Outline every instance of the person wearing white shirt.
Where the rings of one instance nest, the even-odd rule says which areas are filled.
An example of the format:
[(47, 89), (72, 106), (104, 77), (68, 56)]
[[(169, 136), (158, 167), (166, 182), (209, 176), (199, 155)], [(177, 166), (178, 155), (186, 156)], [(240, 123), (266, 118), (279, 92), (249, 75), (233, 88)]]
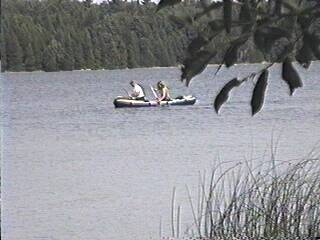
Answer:
[(141, 100), (145, 101), (145, 94), (143, 88), (138, 84), (134, 81), (131, 81), (130, 84), (133, 88), (133, 90), (131, 94), (130, 95), (131, 98), (137, 100)]

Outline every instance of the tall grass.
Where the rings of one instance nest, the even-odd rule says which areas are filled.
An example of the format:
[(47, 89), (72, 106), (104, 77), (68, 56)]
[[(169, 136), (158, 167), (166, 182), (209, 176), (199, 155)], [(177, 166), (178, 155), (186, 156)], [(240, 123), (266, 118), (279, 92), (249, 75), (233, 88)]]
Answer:
[(215, 167), (211, 172), (209, 180), (206, 184), (206, 174), (200, 174), (197, 200), (192, 199), (190, 191), (187, 186), (187, 193), (193, 218), (193, 223), (186, 233), (196, 238), (215, 239), (311, 239), (320, 239), (320, 158), (311, 154), (307, 158), (296, 162), (285, 162), (277, 163), (273, 155), (269, 161), (254, 168), (252, 162), (245, 161), (222, 171), (221, 165)]

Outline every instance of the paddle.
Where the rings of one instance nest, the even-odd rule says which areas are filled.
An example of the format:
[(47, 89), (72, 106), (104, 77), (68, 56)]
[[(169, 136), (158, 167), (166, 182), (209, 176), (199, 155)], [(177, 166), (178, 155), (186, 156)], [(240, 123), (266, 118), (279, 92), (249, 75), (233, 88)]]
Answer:
[(129, 97), (131, 97), (128, 91), (124, 88), (123, 89)]
[(158, 99), (158, 96), (153, 87), (150, 85), (150, 87), (155, 98)]
[(133, 98), (125, 88), (122, 89), (126, 92), (126, 93), (128, 97), (126, 98), (129, 99), (133, 99)]

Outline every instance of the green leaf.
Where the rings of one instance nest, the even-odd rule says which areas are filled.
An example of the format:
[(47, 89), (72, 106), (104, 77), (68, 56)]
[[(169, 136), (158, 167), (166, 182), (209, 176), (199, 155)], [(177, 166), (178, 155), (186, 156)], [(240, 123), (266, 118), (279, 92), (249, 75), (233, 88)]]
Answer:
[(184, 61), (182, 69), (181, 81), (187, 80), (186, 81), (186, 86), (189, 86), (189, 84), (192, 78), (203, 71), (209, 63), (212, 58), (216, 55), (216, 52), (211, 52), (204, 50), (198, 51), (195, 55), (188, 58)]
[(181, 0), (160, 0), (160, 2), (158, 4), (156, 11), (157, 12), (161, 9), (166, 7), (175, 5), (181, 2)]
[(248, 0), (244, 0), (241, 6), (239, 15), (239, 19), (242, 21), (252, 21), (252, 13), (249, 5)]
[[(225, 29), (224, 22), (223, 20), (217, 19), (216, 20), (210, 21), (208, 24), (212, 31), (218, 33)], [(246, 27), (250, 25), (251, 27), (252, 23), (243, 21), (232, 21), (231, 26), (232, 27)]]
[(225, 27), (227, 33), (229, 33), (231, 32), (232, 16), (232, 0), (223, 0), (224, 5), (223, 8), (224, 23)]
[(236, 78), (235, 78), (230, 81), (221, 89), (219, 93), (215, 99), (214, 104), (214, 106), (216, 113), (219, 113), (219, 111), (222, 105), (226, 102), (227, 102), (228, 98), (229, 98), (229, 94), (234, 87), (236, 87), (240, 86), (243, 81), (240, 81)]
[(192, 25), (193, 21), (193, 19), (189, 16), (182, 16), (170, 15), (169, 17), (169, 21), (170, 20), (174, 23), (179, 27), (181, 28), (184, 27), (191, 25)]
[(266, 26), (268, 27), (260, 28), (262, 29), (257, 29), (254, 34), (254, 42), (257, 47), (261, 51), (265, 54), (268, 54), (271, 50), (272, 46), (274, 45), (276, 41), (282, 38), (285, 38), (290, 39), (291, 35), (292, 34), (288, 31), (284, 29), (276, 27)]
[(303, 85), (302, 81), (298, 73), (292, 64), (292, 63), (289, 58), (286, 58), (284, 62), (283, 61), (282, 73), (282, 77), (284, 81), (288, 84), (290, 91), (290, 95), (293, 95), (295, 89), (302, 87)]
[(312, 18), (308, 16), (304, 15), (302, 15), (298, 17), (297, 21), (303, 31), (307, 30), (310, 26), (312, 22)]
[(320, 18), (320, 11), (316, 12), (313, 14), (313, 15), (315, 19), (316, 19)]
[(217, 74), (220, 70), (221, 69), (223, 64), (227, 65), (226, 66), (226, 67), (230, 67), (234, 65), (237, 61), (238, 57), (238, 51), (241, 46), (246, 43), (250, 36), (250, 34), (245, 34), (233, 41), (231, 43), (225, 54), (223, 59), (223, 63), (219, 65), (214, 75), (218, 75)]
[(298, 7), (292, 4), (293, 1), (291, 0), (289, 1), (282, 1), (282, 5), (292, 13), (294, 14), (298, 14), (299, 12), (299, 11)]
[(214, 21), (210, 21), (208, 24), (213, 32), (219, 32), (223, 30), (224, 28), (224, 22), (221, 20), (212, 20)]
[(199, 51), (202, 47), (206, 45), (209, 41), (202, 36), (200, 34), (197, 38), (193, 39), (189, 45), (187, 50), (188, 52), (191, 56), (195, 55), (195, 53)]
[(282, 10), (282, 1), (284, 0), (276, 0), (275, 3), (275, 14), (279, 16), (280, 14), (281, 16)]
[(304, 40), (306, 43), (311, 48), (314, 55), (319, 61), (320, 59), (320, 48), (319, 50), (320, 44), (320, 38), (314, 33), (305, 32), (304, 35)]
[(224, 62), (227, 67), (229, 67), (233, 65), (237, 62), (238, 55), (238, 51), (240, 47), (244, 44), (245, 44), (248, 39), (249, 36), (244, 36), (242, 37), (241, 37), (232, 42), (230, 46), (226, 52), (225, 56), (224, 57)]
[(319, 10), (320, 4), (320, 2), (316, 3), (315, 5), (308, 7), (307, 7), (299, 12), (299, 15), (316, 15), (318, 10)]
[(223, 4), (222, 2), (214, 2), (212, 3), (201, 12), (196, 14), (195, 16), (195, 20), (200, 18), (201, 17), (205, 15), (213, 10), (220, 8), (224, 5)]
[(305, 68), (309, 68), (313, 56), (312, 49), (311, 49), (309, 44), (305, 36), (303, 39), (303, 44), (301, 48), (299, 50), (296, 55), (296, 59), (299, 63), (301, 65)]
[(252, 12), (249, 5), (248, 0), (245, 0), (241, 6), (239, 17), (239, 20), (242, 22), (248, 22), (249, 24), (244, 25), (242, 28), (242, 33), (250, 32), (253, 26), (253, 19)]
[(267, 87), (267, 83), (269, 74), (268, 70), (265, 69), (261, 74), (258, 79), (254, 88), (253, 93), (251, 100), (251, 103), (252, 115), (254, 115), (262, 109), (264, 102), (265, 95)]
[(284, 46), (283, 46), (282, 50), (278, 55), (277, 61), (275, 62), (282, 62), (293, 52), (294, 48), (294, 44), (291, 42), (289, 43)]

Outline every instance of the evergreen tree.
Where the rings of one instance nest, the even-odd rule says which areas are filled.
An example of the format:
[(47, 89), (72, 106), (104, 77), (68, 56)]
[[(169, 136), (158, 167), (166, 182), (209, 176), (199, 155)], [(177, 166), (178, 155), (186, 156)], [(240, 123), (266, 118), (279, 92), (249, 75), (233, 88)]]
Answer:
[(154, 56), (151, 50), (152, 48), (152, 47), (151, 43), (146, 40), (145, 38), (141, 39), (140, 40), (140, 44), (141, 60), (140, 64), (143, 66), (150, 67), (155, 66), (155, 61), (156, 61)]
[(73, 41), (72, 50), (74, 58), (74, 68), (77, 69), (81, 69), (85, 68), (84, 54), (83, 51), (82, 45), (81, 43), (77, 41)]
[(54, 49), (53, 50), (50, 46), (44, 51), (42, 59), (43, 67), (44, 70), (50, 72), (59, 70), (58, 69), (58, 68), (56, 56)]
[(23, 61), (23, 52), (19, 42), (14, 32), (9, 30), (9, 31), (5, 33), (6, 55), (6, 61), (8, 69), (8, 70), (13, 71), (20, 71), (24, 70)]
[(52, 39), (49, 45), (46, 49), (43, 54), (43, 62), (44, 70), (47, 71), (51, 72), (52, 71), (56, 71), (62, 69), (64, 66), (64, 58), (65, 56), (62, 47), (60, 43), (54, 39)]
[(31, 43), (30, 42), (25, 52), (25, 58), (24, 63), (26, 72), (27, 71), (31, 71), (36, 70), (35, 65), (35, 57)]
[(84, 54), (84, 58), (86, 67), (91, 69), (95, 69), (95, 61), (94, 57), (93, 50), (92, 42), (90, 33), (88, 29), (85, 30), (84, 38), (82, 42), (82, 46)]
[[(25, 1), (19, 0), (5, 1), (6, 12), (3, 17), (4, 25), (11, 25), (10, 31), (4, 32), (6, 55), (8, 61), (4, 68), (13, 71), (28, 70), (48, 70), (46, 71), (79, 69), (86, 68), (116, 68), (154, 66), (159, 65), (163, 66), (177, 63), (168, 59), (175, 59), (175, 56), (168, 56), (167, 45), (165, 41), (159, 43), (159, 48), (155, 47), (154, 41), (159, 41), (161, 27), (156, 27), (157, 21), (162, 26), (171, 26), (172, 32), (177, 32), (175, 40), (179, 41), (185, 36), (171, 23), (164, 24), (169, 20), (164, 17), (155, 16), (149, 12), (154, 10), (155, 5), (150, 3), (137, 6), (136, 3), (115, 1), (98, 5), (90, 1), (81, 2), (70, 0), (46, 0), (42, 1), (34, 0)], [(165, 39), (168, 34), (164, 30), (164, 36), (160, 39)], [(11, 37), (12, 33), (16, 35)]]
[[(28, 70), (67, 70), (89, 68), (93, 69), (102, 68), (110, 69), (117, 68), (125, 68), (161, 66), (172, 66), (182, 62), (186, 55), (188, 46), (198, 35), (191, 26), (184, 28), (186, 20), (180, 16), (199, 14), (202, 8), (198, 3), (190, 0), (178, 8), (163, 9), (158, 14), (154, 14), (157, 5), (152, 2), (144, 0), (137, 7), (137, 2), (128, 2), (117, 0), (105, 2), (99, 5), (91, 1), (57, 0), (12, 0), (3, 2), (2, 29), (3, 41), (1, 49), (3, 70), (17, 71)], [(264, 56), (254, 47), (255, 43), (252, 39), (241, 50), (239, 61), (253, 62), (260, 61)], [(213, 38), (211, 46), (215, 49), (224, 50), (232, 38), (241, 33), (239, 29), (236, 35), (228, 36), (223, 33)], [(280, 41), (275, 47), (266, 53), (269, 59), (273, 59), (282, 48), (285, 43)], [(319, 39), (320, 20), (318, 19), (310, 30)], [(222, 51), (218, 51), (217, 55), (211, 59), (211, 63), (221, 63), (224, 57)], [(214, 18), (221, 18), (220, 10), (214, 10), (210, 12)], [(201, 21), (207, 21), (206, 17), (201, 17), (197, 26), (201, 30), (205, 25)], [(237, 4), (234, 8), (235, 16), (239, 15), (240, 9)], [(274, 8), (271, 3), (275, 1), (269, 1), (264, 8)], [(206, 29), (205, 35), (210, 37), (210, 30)], [(301, 2), (310, 6), (310, 1), (305, 1)], [(291, 29), (289, 24), (285, 29)]]
[(134, 32), (129, 32), (127, 38), (124, 38), (128, 41), (126, 43), (128, 51), (127, 52), (127, 64), (128, 68), (135, 68), (139, 66), (140, 58), (140, 50), (138, 38)]

